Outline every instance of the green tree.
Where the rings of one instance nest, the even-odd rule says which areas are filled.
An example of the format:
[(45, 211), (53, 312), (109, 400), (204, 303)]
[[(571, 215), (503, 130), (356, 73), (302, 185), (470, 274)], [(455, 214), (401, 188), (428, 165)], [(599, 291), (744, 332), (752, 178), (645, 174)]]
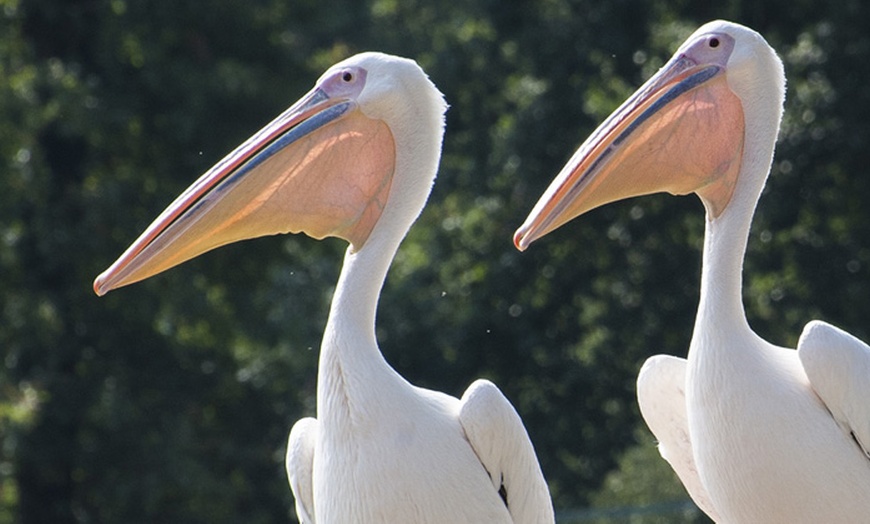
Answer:
[(659, 480), (669, 475), (639, 417), (633, 387), (640, 364), (652, 353), (686, 354), (697, 300), (704, 212), (695, 198), (651, 197), (606, 207), (576, 221), (521, 255), (509, 243), (513, 231), (581, 140), (667, 58), (692, 29), (712, 18), (728, 18), (760, 30), (785, 59), (789, 85), (786, 117), (773, 172), (753, 227), (745, 269), (745, 296), (751, 325), (772, 342), (792, 345), (805, 322), (822, 317), (868, 340), (870, 265), (867, 160), (870, 62), (869, 7), (858, 1), (830, 6), (809, 2), (727, 2), (709, 6), (632, 0), (603, 3), (561, 0), (504, 2), (338, 1), (223, 3), (0, 0), (0, 461), (0, 522), (272, 522), (292, 519), (292, 502), (282, 465), (286, 435), (295, 419), (313, 414), (317, 350), (344, 245), (337, 241), (315, 242), (300, 236), (272, 237), (223, 248), (166, 273), (98, 300), (89, 284), (184, 186), (305, 92), (328, 65), (361, 50), (380, 50), (417, 59), (451, 103), (442, 167), (429, 205), (403, 245), (383, 291), (377, 333), (387, 360), (413, 383), (458, 395), (479, 375), (495, 380), (518, 409), (536, 446), (558, 508), (653, 505), (676, 495)]

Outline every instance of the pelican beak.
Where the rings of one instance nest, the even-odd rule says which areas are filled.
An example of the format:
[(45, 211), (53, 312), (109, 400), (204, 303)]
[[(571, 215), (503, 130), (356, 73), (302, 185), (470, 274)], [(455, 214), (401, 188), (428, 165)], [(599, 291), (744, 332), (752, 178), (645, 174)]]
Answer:
[(734, 39), (726, 34), (704, 34), (689, 40), (665, 66), (626, 101), (583, 143), (553, 181), (514, 236), (514, 243), (519, 250), (524, 250), (534, 241), (579, 215), (602, 205), (627, 198), (664, 191), (674, 194), (698, 193), (712, 217), (718, 217), (731, 199), (742, 159), (744, 132), (743, 110), (740, 100), (729, 87), (726, 71), (727, 62), (734, 45)]
[[(361, 249), (379, 218), (388, 196), (395, 165), (395, 146), (392, 134), (384, 121), (367, 117), (360, 109), (356, 99), (361, 89), (335, 88), (341, 77), (334, 76), (324, 81), (204, 174), (177, 198), (113, 264), (94, 281), (94, 290), (98, 295), (149, 277), (222, 245), (259, 236), (301, 231), (317, 239), (333, 235), (348, 240), (354, 250)], [(363, 82), (365, 70), (355, 71), (354, 81)]]

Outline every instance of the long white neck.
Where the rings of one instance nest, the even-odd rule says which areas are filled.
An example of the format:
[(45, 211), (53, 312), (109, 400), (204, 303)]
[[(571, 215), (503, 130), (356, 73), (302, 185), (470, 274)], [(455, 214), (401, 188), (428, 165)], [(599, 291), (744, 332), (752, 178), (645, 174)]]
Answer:
[(731, 201), (719, 217), (714, 218), (707, 212), (701, 283), (701, 295), (692, 344), (692, 350), (737, 352), (757, 346), (751, 343), (758, 338), (750, 329), (742, 302), (742, 270), (752, 218), (771, 165), (781, 118), (784, 95), (784, 77), (781, 63), (771, 48), (762, 40), (756, 48), (755, 60), (747, 61), (753, 68), (729, 76), (729, 84), (741, 99), (745, 119), (744, 150), (736, 185)]
[[(741, 351), (750, 351), (757, 345), (752, 343), (757, 337), (751, 330), (746, 317), (742, 299), (742, 271), (751, 222), (760, 189), (748, 182), (760, 181), (762, 187), (769, 169), (770, 162), (746, 161), (738, 177), (744, 184), (738, 183), (731, 205), (718, 217), (713, 218), (707, 213), (702, 267), (700, 299), (691, 348), (695, 353), (701, 348), (708, 352), (728, 352), (728, 359), (733, 361)], [(746, 155), (759, 156), (758, 148), (747, 143)], [(772, 158), (773, 140), (768, 138), (770, 153), (763, 156), (768, 159)]]
[(375, 320), (379, 296), (389, 268), (401, 242), (425, 205), (439, 165), (445, 105), (440, 94), (419, 71), (426, 83), (414, 91), (423, 101), (413, 106), (398, 104), (388, 105), (389, 111), (406, 108), (383, 119), (390, 124), (395, 142), (396, 161), (389, 195), (381, 216), (363, 246), (355, 253), (350, 247), (345, 254), (344, 263), (333, 298), (321, 348), (318, 377), (317, 413), (321, 421), (330, 420), (334, 427), (367, 419), (362, 413), (383, 399), (368, 401), (367, 395), (399, 394), (409, 388), (408, 383), (388, 365), (378, 347), (375, 334)]
[(347, 249), (342, 269), (331, 304), (322, 346), (321, 364), (334, 356), (342, 361), (370, 361), (374, 363), (386, 365), (377, 345), (375, 334), (375, 320), (378, 301), (387, 273), (402, 237), (392, 238), (373, 234), (363, 249), (357, 252)]
[(751, 332), (746, 318), (742, 300), (742, 269), (752, 214), (751, 212), (728, 215), (724, 213), (717, 218), (712, 218), (707, 214), (702, 268), (700, 298), (692, 346), (711, 347), (709, 336), (716, 333), (726, 333), (730, 336), (746, 335)]
[(375, 333), (375, 320), (379, 296), (393, 258), (404, 235), (404, 230), (388, 236), (374, 231), (364, 246), (359, 252), (346, 251), (343, 267), (336, 286), (322, 342), (318, 368), (317, 395), (317, 417), (323, 425), (324, 435), (331, 434), (340, 439), (345, 429), (376, 422), (370, 413), (378, 404), (378, 399), (369, 396), (389, 395), (407, 388), (407, 383), (385, 360), (378, 346)]

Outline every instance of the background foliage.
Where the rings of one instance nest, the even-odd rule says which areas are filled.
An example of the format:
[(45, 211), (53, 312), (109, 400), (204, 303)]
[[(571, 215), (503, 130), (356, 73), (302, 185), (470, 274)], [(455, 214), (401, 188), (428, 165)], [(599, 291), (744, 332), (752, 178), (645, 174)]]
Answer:
[(870, 336), (870, 225), (869, 198), (870, 80), (870, 4), (856, 0), (827, 4), (805, 0), (725, 1), (702, 7), (686, 1), (523, 1), (319, 0), (228, 2), (93, 0), (0, 0), (0, 523), (292, 522), (292, 501), (282, 466), (285, 438), (294, 420), (313, 414), (317, 349), (344, 244), (295, 236), (256, 240), (218, 250), (166, 273), (98, 300), (90, 283), (182, 188), (307, 90), (327, 66), (360, 50), (379, 50), (417, 59), (451, 103), (442, 166), (430, 203), (397, 256), (380, 303), (378, 333), (385, 356), (411, 382), (457, 395), (478, 375), (495, 380), (519, 410), (539, 453), (562, 522), (666, 522), (699, 520), (638, 417), (633, 384), (641, 362), (652, 353), (686, 354), (698, 293), (703, 208), (696, 199), (655, 196), (605, 207), (565, 227), (520, 255), (509, 239), (545, 187), (582, 139), (639, 84), (656, 70), (691, 31), (712, 18), (728, 18), (760, 30), (785, 59), (789, 83), (787, 111), (773, 172), (754, 223), (745, 268), (745, 300), (752, 327), (776, 344), (794, 344), (804, 322), (824, 318), (867, 340)]

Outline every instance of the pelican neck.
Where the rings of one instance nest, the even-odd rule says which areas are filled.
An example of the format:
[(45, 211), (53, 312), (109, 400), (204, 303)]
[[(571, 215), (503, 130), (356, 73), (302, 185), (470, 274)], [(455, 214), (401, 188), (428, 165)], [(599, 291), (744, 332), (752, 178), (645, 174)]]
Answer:
[(736, 330), (749, 330), (742, 299), (742, 273), (751, 217), (742, 217), (733, 213), (724, 213), (715, 219), (708, 214), (706, 220), (699, 304), (696, 332), (705, 327), (702, 323), (715, 322), (720, 329), (732, 332)]
[(375, 333), (375, 322), (379, 296), (382, 289), (389, 269), (398, 247), (399, 241), (391, 241), (374, 232), (367, 243), (358, 252), (349, 247), (346, 251), (342, 268), (331, 304), (323, 341), (321, 360), (328, 356), (331, 351), (340, 353), (342, 363), (348, 358), (365, 358), (384, 361), (377, 344)]

